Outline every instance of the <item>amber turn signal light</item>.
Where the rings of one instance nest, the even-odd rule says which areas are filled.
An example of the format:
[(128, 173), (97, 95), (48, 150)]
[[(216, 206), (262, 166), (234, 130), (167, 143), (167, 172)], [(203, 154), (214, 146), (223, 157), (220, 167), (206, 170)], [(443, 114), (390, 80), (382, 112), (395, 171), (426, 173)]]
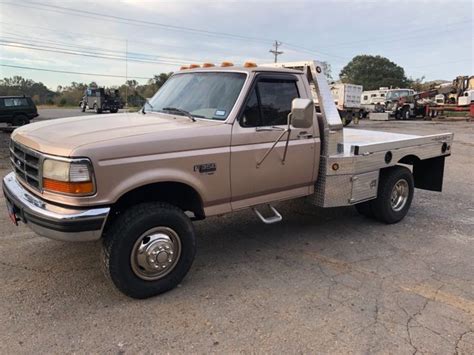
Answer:
[(76, 195), (85, 195), (90, 194), (94, 192), (94, 187), (92, 181), (86, 182), (68, 182), (60, 181), (44, 178), (43, 181), (43, 189), (53, 192), (57, 192)]

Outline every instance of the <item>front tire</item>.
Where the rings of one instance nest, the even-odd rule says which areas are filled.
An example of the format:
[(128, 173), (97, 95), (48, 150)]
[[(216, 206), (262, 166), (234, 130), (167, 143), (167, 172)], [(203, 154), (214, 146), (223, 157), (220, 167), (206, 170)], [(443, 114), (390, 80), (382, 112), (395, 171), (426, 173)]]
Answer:
[(401, 116), (403, 120), (409, 120), (410, 118), (410, 112), (409, 108), (406, 107), (402, 109)]
[(193, 226), (189, 218), (179, 208), (166, 203), (154, 202), (140, 204), (132, 207), (116, 217), (106, 232), (103, 241), (103, 266), (106, 274), (120, 291), (130, 297), (140, 299), (152, 297), (172, 289), (180, 283), (189, 270), (194, 259), (196, 249), (195, 234)]

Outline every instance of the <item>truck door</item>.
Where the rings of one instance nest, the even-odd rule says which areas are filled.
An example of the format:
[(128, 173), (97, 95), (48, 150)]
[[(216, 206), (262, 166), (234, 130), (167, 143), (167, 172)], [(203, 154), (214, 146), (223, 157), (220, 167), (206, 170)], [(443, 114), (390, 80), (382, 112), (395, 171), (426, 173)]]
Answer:
[(263, 158), (287, 126), (287, 117), (291, 110), (292, 99), (306, 96), (304, 86), (295, 74), (258, 74), (254, 80), (253, 86), (250, 90), (243, 107), (233, 126), (231, 148), (231, 176), (232, 208), (237, 209), (274, 200), (290, 198), (310, 194), (315, 166), (315, 147), (314, 127), (307, 129), (292, 129), (289, 142), (285, 162), (283, 158), (286, 144), (286, 134), (262, 162)]

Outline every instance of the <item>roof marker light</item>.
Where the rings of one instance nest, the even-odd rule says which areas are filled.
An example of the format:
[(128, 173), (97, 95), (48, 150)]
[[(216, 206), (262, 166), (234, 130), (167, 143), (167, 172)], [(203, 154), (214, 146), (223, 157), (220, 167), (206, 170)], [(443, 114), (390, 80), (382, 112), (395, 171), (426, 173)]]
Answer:
[(200, 65), (196, 64), (191, 64), (190, 66), (189, 64), (189, 69), (200, 68)]
[(254, 62), (250, 61), (246, 61), (243, 66), (247, 68), (256, 67), (257, 67), (257, 64)]
[(185, 70), (190, 68), (187, 66), (182, 66), (181, 65), (180, 70)]
[(223, 61), (221, 64), (221, 67), (228, 67), (233, 66), (235, 65), (231, 62), (227, 61)]
[(216, 66), (212, 63), (203, 63), (202, 66), (204, 68), (214, 67)]

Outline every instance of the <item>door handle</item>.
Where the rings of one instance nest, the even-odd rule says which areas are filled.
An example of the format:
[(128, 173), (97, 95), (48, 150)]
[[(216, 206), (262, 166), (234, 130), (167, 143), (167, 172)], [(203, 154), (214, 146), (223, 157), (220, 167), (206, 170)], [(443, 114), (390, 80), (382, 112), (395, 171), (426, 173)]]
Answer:
[(298, 140), (299, 139), (309, 139), (313, 137), (313, 135), (312, 134), (305, 131), (303, 131), (301, 132), (297, 135)]

